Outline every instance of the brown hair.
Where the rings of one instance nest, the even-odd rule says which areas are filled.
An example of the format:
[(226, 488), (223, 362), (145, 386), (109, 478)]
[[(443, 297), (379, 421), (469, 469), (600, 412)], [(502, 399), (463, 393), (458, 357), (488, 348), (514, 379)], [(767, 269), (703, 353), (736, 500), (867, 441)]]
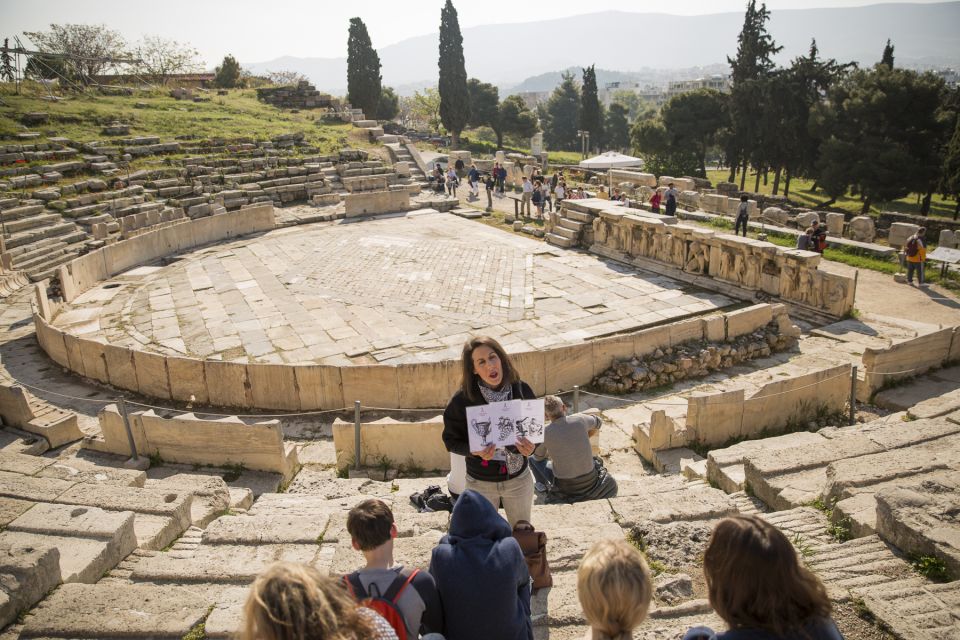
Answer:
[(462, 369), (461, 390), (470, 403), (482, 403), (482, 397), (479, 391), (472, 359), (472, 354), (475, 349), (481, 346), (486, 346), (492, 349), (497, 355), (501, 362), (503, 381), (507, 384), (512, 384), (520, 380), (519, 374), (512, 361), (498, 341), (488, 336), (478, 336), (470, 339), (465, 343), (462, 352)]
[(363, 501), (351, 509), (348, 514), (346, 527), (350, 535), (362, 551), (368, 551), (379, 547), (391, 538), (391, 529), (394, 522), (394, 516), (389, 506), (381, 500), (372, 498)]
[(365, 617), (359, 615), (355, 601), (333, 578), (325, 576), (311, 566), (287, 562), (278, 562), (270, 566), (254, 581), (244, 607), (242, 640), (360, 640), (375, 637), (375, 630)]
[(755, 516), (738, 515), (721, 520), (713, 531), (704, 556), (704, 568), (710, 603), (731, 629), (740, 628), (764, 629), (779, 636), (801, 629), (813, 619), (830, 617), (831, 606), (825, 588), (818, 578), (798, 561), (797, 552), (783, 534), (771, 524)]
[(599, 540), (585, 555), (577, 571), (577, 593), (586, 619), (591, 626), (594, 638), (629, 640), (632, 636), (632, 630), (642, 622), (647, 614), (652, 596), (652, 582), (649, 569), (644, 559), (636, 549), (622, 539)]

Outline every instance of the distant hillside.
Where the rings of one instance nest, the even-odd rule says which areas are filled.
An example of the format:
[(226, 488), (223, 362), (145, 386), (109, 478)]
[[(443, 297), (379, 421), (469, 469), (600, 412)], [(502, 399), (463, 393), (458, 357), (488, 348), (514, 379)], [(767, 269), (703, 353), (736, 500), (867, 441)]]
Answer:
[[(643, 68), (637, 71), (616, 71), (596, 68), (598, 87), (602, 87), (608, 83), (615, 82), (635, 82), (642, 85), (651, 84), (658, 84), (662, 85), (671, 80), (690, 79), (717, 74), (729, 73), (729, 67), (725, 63), (707, 66), (668, 70)], [(562, 82), (562, 72), (572, 72), (579, 83), (582, 79), (582, 67), (578, 66), (559, 71), (544, 73), (524, 79), (521, 83), (504, 85), (500, 87), (500, 96), (524, 92), (538, 92), (551, 91)]]
[[(737, 35), (742, 25), (743, 12), (690, 16), (610, 11), (537, 22), (536, 33), (550, 33), (550, 46), (535, 46), (531, 24), (486, 25), (463, 29), (467, 74), (503, 87), (513, 86), (527, 78), (591, 64), (627, 73), (648, 69), (681, 69), (726, 63), (726, 56), (735, 54)], [(956, 27), (960, 24), (960, 1), (931, 4), (886, 4), (852, 8), (773, 10), (769, 27), (777, 44), (785, 46), (777, 61), (783, 64), (806, 52), (814, 36), (823, 56), (869, 64), (878, 60), (888, 37), (894, 42), (898, 66), (960, 66), (960, 38)], [(385, 84), (396, 87), (429, 86), (436, 82), (437, 32), (408, 39), (379, 49)], [(243, 64), (250, 71), (293, 70), (307, 75), (319, 89), (336, 94), (345, 93), (346, 58), (302, 58), (284, 57), (269, 61)]]

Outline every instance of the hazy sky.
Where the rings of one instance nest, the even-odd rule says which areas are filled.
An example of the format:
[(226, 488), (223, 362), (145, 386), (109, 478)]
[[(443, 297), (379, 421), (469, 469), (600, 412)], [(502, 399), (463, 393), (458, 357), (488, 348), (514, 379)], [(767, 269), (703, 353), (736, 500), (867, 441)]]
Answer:
[[(300, 57), (345, 57), (348, 20), (359, 15), (367, 26), (376, 49), (415, 36), (437, 31), (443, 0), (363, 0), (359, 2), (312, 0), (156, 0), (147, 3), (140, 0), (0, 0), (0, 37), (12, 37), (26, 31), (45, 29), (50, 23), (103, 23), (122, 33), (131, 42), (149, 33), (192, 44), (211, 68), (229, 52), (243, 63), (263, 62), (285, 55)], [(540, 21), (606, 10), (692, 15), (743, 11), (747, 0), (550, 0), (546, 2), (518, 2), (514, 0), (455, 0), (461, 28), (486, 24)], [(770, 10), (785, 9), (861, 6), (891, 2), (895, 0), (766, 0)], [(563, 46), (549, 41), (549, 33), (542, 31), (528, 42), (509, 45), (533, 51), (540, 46)], [(615, 25), (611, 25), (610, 37), (617, 37)], [(912, 3), (928, 3), (934, 0), (916, 0)]]

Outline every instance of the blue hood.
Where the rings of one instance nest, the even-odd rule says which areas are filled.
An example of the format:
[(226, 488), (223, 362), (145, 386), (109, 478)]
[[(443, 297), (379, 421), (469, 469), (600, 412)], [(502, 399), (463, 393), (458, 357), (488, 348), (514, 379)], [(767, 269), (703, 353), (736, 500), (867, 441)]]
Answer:
[(490, 502), (480, 494), (472, 490), (468, 490), (459, 496), (453, 509), (449, 530), (448, 541), (454, 544), (460, 541), (473, 538), (487, 539), (495, 542), (512, 536), (512, 531), (508, 523), (497, 511)]

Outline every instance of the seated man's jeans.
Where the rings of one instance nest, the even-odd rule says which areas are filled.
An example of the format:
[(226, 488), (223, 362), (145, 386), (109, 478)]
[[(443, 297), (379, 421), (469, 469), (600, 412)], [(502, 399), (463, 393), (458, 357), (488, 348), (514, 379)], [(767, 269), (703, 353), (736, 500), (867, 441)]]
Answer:
[(547, 486), (552, 486), (554, 482), (554, 475), (551, 462), (547, 459), (537, 460), (532, 456), (528, 458), (529, 465), (534, 476), (536, 482), (543, 484)]

